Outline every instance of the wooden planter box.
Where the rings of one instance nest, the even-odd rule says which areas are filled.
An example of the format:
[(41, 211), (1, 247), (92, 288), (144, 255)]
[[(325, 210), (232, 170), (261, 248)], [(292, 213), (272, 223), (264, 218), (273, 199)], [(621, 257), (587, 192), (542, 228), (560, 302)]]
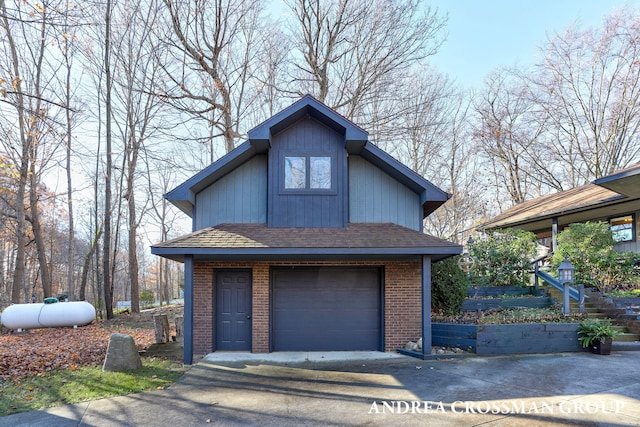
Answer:
[(432, 323), (432, 344), (437, 346), (452, 347), (458, 347), (464, 350), (470, 350), (480, 355), (553, 353), (560, 352), (578, 352), (583, 350), (579, 342), (577, 333), (578, 323), (503, 324), (487, 325), (475, 325), (440, 323)]

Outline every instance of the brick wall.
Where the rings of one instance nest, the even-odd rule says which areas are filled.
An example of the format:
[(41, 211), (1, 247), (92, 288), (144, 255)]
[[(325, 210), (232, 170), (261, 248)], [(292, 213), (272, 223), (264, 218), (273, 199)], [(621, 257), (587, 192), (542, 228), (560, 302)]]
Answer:
[(403, 348), (408, 341), (415, 341), (422, 336), (422, 306), (421, 302), (422, 276), (421, 262), (390, 262), (385, 264), (385, 311), (384, 315), (385, 325), (385, 351), (394, 351), (398, 348)]
[(404, 261), (402, 262), (347, 262), (338, 264), (327, 262), (306, 262), (272, 263), (262, 262), (246, 263), (196, 262), (194, 266), (194, 328), (193, 335), (194, 355), (203, 355), (213, 351), (214, 320), (214, 269), (239, 268), (252, 268), (253, 299), (252, 304), (252, 351), (258, 353), (269, 352), (269, 266), (296, 265), (335, 265), (353, 266), (357, 265), (376, 266), (384, 266), (384, 295), (385, 351), (394, 351), (408, 342), (417, 340), (421, 335), (421, 262)]

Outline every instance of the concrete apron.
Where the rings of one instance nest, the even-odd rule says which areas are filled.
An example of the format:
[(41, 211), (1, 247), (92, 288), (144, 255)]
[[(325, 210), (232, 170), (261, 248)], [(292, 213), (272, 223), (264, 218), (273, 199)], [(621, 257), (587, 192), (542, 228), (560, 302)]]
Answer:
[(584, 352), (547, 355), (451, 358), (424, 361), (410, 357), (384, 353), (359, 354), (306, 353), (285, 355), (277, 353), (261, 355), (218, 353), (209, 355), (192, 368), (175, 384), (167, 389), (0, 418), (0, 425), (130, 425), (141, 426), (180, 425), (341, 426), (345, 425), (470, 426), (476, 425), (511, 426), (565, 425), (570, 424), (631, 426), (640, 424), (640, 355), (635, 352), (620, 352), (605, 357)]
[(254, 362), (285, 363), (318, 362), (360, 360), (379, 360), (404, 358), (404, 356), (398, 353), (371, 351), (330, 351), (328, 352), (284, 352), (262, 353), (234, 352), (217, 352), (206, 355), (202, 360), (206, 362), (216, 363), (217, 362), (237, 362), (241, 361)]

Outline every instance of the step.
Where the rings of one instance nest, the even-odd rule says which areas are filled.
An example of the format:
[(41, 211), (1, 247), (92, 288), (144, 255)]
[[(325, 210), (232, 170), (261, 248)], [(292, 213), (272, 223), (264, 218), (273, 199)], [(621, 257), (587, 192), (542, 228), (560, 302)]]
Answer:
[(613, 338), (613, 341), (622, 342), (633, 342), (640, 341), (640, 338), (638, 334), (626, 333), (621, 333)]
[[(627, 332), (624, 332), (628, 329), (624, 326), (614, 324), (614, 328), (621, 333), (612, 339), (616, 342), (621, 342), (626, 343), (631, 342), (640, 343), (640, 335)], [(592, 304), (586, 298), (585, 303), (585, 311), (588, 318), (595, 319), (608, 319), (608, 316), (604, 313), (600, 312), (599, 309)], [(548, 294), (558, 302), (562, 303), (563, 299), (563, 295), (562, 292), (552, 287), (548, 287)], [(579, 303), (571, 298), (570, 303), (570, 309), (571, 313), (575, 313), (579, 312)]]
[(593, 319), (607, 319), (607, 318), (606, 314), (598, 312), (594, 313), (587, 313), (587, 317)]

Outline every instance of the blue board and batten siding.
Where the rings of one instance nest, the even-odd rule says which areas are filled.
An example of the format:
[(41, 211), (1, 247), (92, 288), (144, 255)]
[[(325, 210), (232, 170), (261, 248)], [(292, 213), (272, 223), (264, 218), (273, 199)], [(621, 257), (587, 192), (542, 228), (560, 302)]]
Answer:
[(422, 231), (422, 212), (420, 204), (419, 195), (408, 188), (363, 158), (352, 155), (349, 159), (349, 221), (353, 223), (394, 223), (418, 231)]
[[(316, 228), (322, 227), (333, 228), (345, 227), (347, 223), (346, 202), (346, 154), (344, 136), (313, 118), (308, 117), (297, 122), (273, 136), (271, 149), (269, 153), (269, 210), (267, 222), (269, 227), (293, 227)], [(284, 160), (285, 156), (310, 156), (331, 157), (331, 188), (324, 190), (290, 190), (284, 188)]]
[[(268, 155), (257, 155), (196, 194), (194, 231), (224, 223), (267, 223), (271, 227), (343, 227), (350, 223), (393, 223), (418, 231), (422, 231), (422, 209), (419, 195), (359, 155), (347, 155), (344, 146), (344, 136), (314, 119), (308, 118), (296, 123), (274, 136), (272, 149)], [(331, 189), (324, 191), (284, 191), (284, 157), (297, 155), (330, 156), (332, 160)]]
[(207, 227), (225, 223), (265, 223), (267, 210), (267, 155), (258, 155), (212, 184), (196, 195), (195, 230), (199, 230)]

